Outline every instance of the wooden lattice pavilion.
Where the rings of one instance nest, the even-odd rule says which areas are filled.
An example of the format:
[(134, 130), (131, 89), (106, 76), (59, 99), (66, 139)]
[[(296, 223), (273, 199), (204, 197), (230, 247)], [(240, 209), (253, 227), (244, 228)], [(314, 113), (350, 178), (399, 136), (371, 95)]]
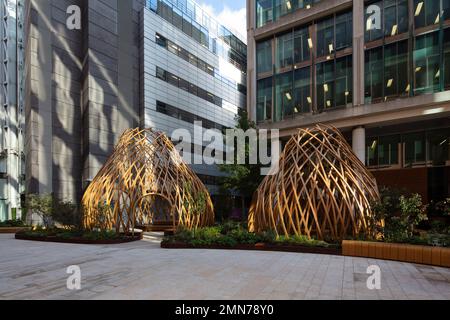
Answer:
[(172, 143), (164, 133), (154, 131), (150, 129), (129, 129), (122, 135), (112, 154), (87, 189), (82, 200), (84, 211), (84, 228), (89, 229), (99, 228), (109, 230), (133, 230), (137, 226), (144, 226), (151, 225), (157, 222), (167, 221), (174, 226), (182, 225), (190, 229), (214, 224), (214, 216), (213, 205), (208, 191), (196, 174), (184, 162)]
[(279, 164), (279, 170), (265, 178), (255, 194), (249, 216), (249, 229), (254, 232), (273, 230), (279, 235), (289, 236), (294, 235), (301, 235), (322, 240), (342, 240), (348, 235), (371, 234), (371, 202), (380, 199), (376, 181), (373, 176), (356, 156), (342, 135), (336, 128), (325, 125), (318, 125), (309, 129), (301, 129), (287, 144), (281, 156)]

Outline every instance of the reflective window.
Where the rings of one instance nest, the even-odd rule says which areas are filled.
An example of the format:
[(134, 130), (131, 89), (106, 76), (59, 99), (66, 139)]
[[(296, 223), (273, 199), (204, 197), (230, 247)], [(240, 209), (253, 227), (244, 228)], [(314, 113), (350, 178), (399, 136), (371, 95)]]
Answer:
[(400, 135), (393, 135), (391, 136), (384, 136), (380, 137), (368, 138), (366, 144), (366, 166), (390, 166), (399, 164), (399, 153)]
[(416, 94), (429, 93), (439, 91), (440, 77), (441, 77), (440, 62), (439, 33), (438, 31), (435, 32), (416, 37), (415, 41), (414, 56), (415, 91)]
[(277, 71), (284, 68), (292, 66), (293, 62), (293, 35), (291, 32), (281, 36), (276, 37), (276, 65)]
[[(414, 0), (414, 16), (415, 28), (419, 28), (440, 23), (441, 18), (440, 11), (440, 0)], [(446, 0), (443, 1), (446, 2)]]
[(167, 48), (167, 39), (157, 34), (156, 35), (156, 43), (161, 46), (165, 48)]
[(365, 8), (365, 40), (368, 42), (379, 39), (383, 37), (389, 37), (408, 32), (408, 15), (409, 17), (408, 8), (408, 0), (384, 0), (368, 4)]
[(428, 158), (430, 162), (431, 160), (433, 166), (446, 165), (450, 160), (450, 129), (441, 129), (439, 130), (431, 131), (427, 133), (427, 140), (429, 145), (428, 150)]
[(279, 121), (283, 119), (287, 116), (293, 115), (293, 96), (292, 87), (293, 75), (291, 71), (287, 73), (281, 74), (276, 76), (275, 87), (275, 91), (276, 103), (274, 117), (275, 115), (275, 121)]
[(173, 23), (177, 28), (182, 29), (183, 22), (182, 13), (181, 11), (176, 8), (173, 8)]
[(444, 73), (444, 89), (449, 91), (450, 87), (450, 28), (448, 28), (444, 30), (443, 42), (444, 41), (443, 45), (444, 53), (444, 69), (443, 67)]
[(352, 47), (353, 29), (352, 20), (353, 22), (352, 12), (342, 14), (338, 15), (337, 14), (335, 23), (336, 27), (335, 34), (336, 32), (336, 39), (335, 43), (337, 51), (348, 47)]
[(312, 41), (310, 38), (308, 27), (304, 27), (294, 31), (294, 63), (296, 64), (310, 59), (310, 49), (311, 51), (310, 45), (310, 43), (312, 47)]
[(399, 165), (399, 150), (400, 136), (396, 135), (390, 136), (380, 137), (378, 143), (379, 143), (378, 152), (378, 159), (379, 165), (383, 166), (392, 165)]
[(352, 88), (353, 84), (352, 63), (352, 56), (347, 56), (336, 60), (335, 91), (336, 89), (335, 98), (335, 106), (345, 106), (348, 104), (352, 103)]
[(384, 0), (384, 35), (387, 37), (408, 32), (408, 0)]
[(269, 22), (273, 21), (273, 5), (272, 0), (256, 0), (257, 23), (257, 27), (263, 26)]
[(158, 67), (156, 67), (156, 77), (164, 81), (166, 81), (166, 71)]
[(322, 21), (317, 24), (317, 56), (328, 56), (334, 54), (335, 52), (352, 46), (352, 12), (347, 12)]
[(442, 20), (449, 20), (450, 18), (450, 1), (448, 0), (443, 0), (442, 16)]
[(268, 41), (261, 42), (257, 44), (257, 73), (261, 73), (270, 72), (272, 71), (272, 44), (271, 46), (272, 40), (266, 40)]
[(379, 102), (383, 95), (383, 47), (379, 47), (365, 52), (365, 97), (367, 103), (374, 102)]
[(415, 133), (404, 135), (402, 139), (405, 146), (405, 166), (419, 165), (424, 163), (426, 160), (426, 153), (425, 132)]
[[(217, 54), (236, 66), (241, 72), (246, 72), (246, 45), (234, 35), (224, 27), (220, 26), (203, 11), (199, 6), (192, 4), (190, 0), (179, 1), (157, 0), (146, 1), (147, 7), (192, 38), (215, 54)], [(220, 50), (216, 40), (217, 36), (230, 46), (225, 50)]]
[(311, 112), (312, 108), (311, 82), (311, 70), (309, 66), (305, 68), (299, 69), (294, 71), (294, 113), (307, 113)]
[(269, 120), (272, 118), (272, 88), (273, 90), (272, 78), (266, 78), (268, 79), (259, 80), (257, 84), (257, 118), (258, 122)]
[(172, 85), (199, 97), (216, 105), (222, 108), (223, 104), (222, 99), (207, 91), (171, 73), (166, 71), (159, 67), (156, 67), (156, 77)]
[(282, 17), (299, 9), (308, 9), (312, 7), (316, 3), (320, 2), (322, 0), (256, 0), (256, 27), (261, 27), (270, 22), (275, 21)]
[(371, 3), (365, 7), (365, 38), (366, 42), (368, 42), (379, 39), (383, 37), (383, 33), (382, 26), (384, 25), (383, 20), (383, 1), (379, 1), (377, 2)]
[(366, 165), (370, 167), (373, 166), (378, 166), (378, 151), (377, 153), (378, 147), (378, 138), (368, 138), (366, 142)]
[(384, 90), (384, 96), (388, 98), (401, 96), (404, 95), (408, 95), (410, 89), (410, 85), (408, 79), (408, 41), (402, 41), (385, 46), (384, 51), (384, 80), (383, 84)]
[(441, 166), (448, 165), (450, 161), (450, 128), (445, 128), (426, 131), (416, 132), (399, 135), (394, 135), (368, 138), (366, 142), (366, 164), (369, 166), (384, 166), (401, 165), (399, 154), (403, 151), (404, 161), (403, 165), (406, 167), (417, 166)]
[(334, 107), (335, 103), (334, 98), (335, 89), (334, 82), (335, 78), (334, 67), (334, 61), (331, 61), (317, 64), (316, 68), (317, 78), (317, 107), (320, 111)]
[(295, 0), (275, 0), (275, 20), (276, 20), (280, 17), (292, 12), (293, 10), (297, 9), (298, 2)]
[(333, 54), (334, 50), (334, 18), (331, 18), (318, 23), (317, 28), (317, 56), (324, 56), (328, 55)]
[(317, 75), (317, 107), (319, 111), (335, 107), (344, 106), (352, 102), (352, 55), (340, 58), (335, 61), (329, 61), (322, 63), (316, 65)]

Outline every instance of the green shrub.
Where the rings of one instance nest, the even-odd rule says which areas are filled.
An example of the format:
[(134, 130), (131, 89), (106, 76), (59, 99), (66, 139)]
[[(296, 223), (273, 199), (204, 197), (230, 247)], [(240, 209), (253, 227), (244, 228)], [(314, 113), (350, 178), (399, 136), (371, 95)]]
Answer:
[(450, 198), (447, 199), (439, 202), (435, 205), (435, 209), (440, 215), (445, 216), (450, 216)]
[(195, 238), (198, 239), (202, 239), (208, 241), (210, 241), (217, 238), (221, 236), (221, 231), (220, 227), (205, 227), (207, 228), (203, 228), (195, 229), (193, 232)]
[(112, 240), (120, 238), (122, 236), (118, 235), (115, 231), (108, 231), (104, 230), (99, 232), (94, 231), (83, 233), (82, 237), (83, 239), (96, 241), (97, 240)]
[(54, 221), (60, 223), (63, 227), (68, 228), (73, 228), (81, 231), (82, 225), (82, 214), (79, 206), (69, 201), (61, 201), (57, 199), (53, 199), (53, 212), (52, 217)]
[(50, 194), (29, 194), (26, 198), (26, 205), (27, 209), (34, 213), (38, 214), (41, 217), (44, 227), (48, 229), (52, 227), (54, 223), (52, 218), (53, 212), (53, 196)]
[(315, 247), (329, 247), (330, 245), (326, 242), (313, 239), (309, 239), (305, 236), (299, 236), (295, 235), (290, 237), (282, 236), (278, 237), (277, 241), (275, 242), (280, 244), (295, 245), (310, 246)]
[(238, 243), (236, 240), (229, 236), (224, 236), (217, 238), (215, 244), (224, 246), (228, 247), (232, 247), (237, 245)]
[(447, 233), (448, 228), (447, 224), (441, 221), (432, 221), (430, 224), (431, 229), (431, 233)]
[(406, 242), (414, 236), (415, 228), (417, 226), (423, 221), (427, 220), (426, 209), (428, 207), (423, 205), (421, 196), (417, 194), (406, 196), (402, 195), (400, 190), (386, 188), (382, 188), (380, 193), (381, 197), (380, 201), (372, 204), (373, 213), (374, 213), (371, 223), (375, 228), (375, 233), (382, 236), (383, 239), (387, 242)]
[(19, 227), (24, 227), (25, 225), (23, 221), (21, 220), (6, 220), (8, 221), (0, 222), (0, 227), (14, 228)]

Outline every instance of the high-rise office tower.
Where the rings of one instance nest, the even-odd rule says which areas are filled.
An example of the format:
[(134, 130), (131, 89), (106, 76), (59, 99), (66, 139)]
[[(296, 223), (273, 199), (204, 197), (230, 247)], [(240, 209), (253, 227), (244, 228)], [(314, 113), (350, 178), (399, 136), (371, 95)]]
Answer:
[[(115, 144), (125, 129), (139, 126), (152, 128), (166, 132), (170, 137), (174, 129), (183, 128), (193, 131), (193, 121), (202, 121), (205, 128), (223, 128), (235, 126), (234, 117), (246, 104), (246, 46), (241, 39), (216, 22), (191, 0), (168, 0), (162, 1), (124, 0), (26, 0), (27, 25), (26, 32), (26, 121), (27, 125), (25, 147), (27, 156), (26, 177), (27, 193), (53, 193), (62, 199), (79, 201), (84, 189), (94, 177), (112, 151)], [(220, 174), (216, 168), (200, 165), (193, 168), (214, 192), (215, 177)], [(79, 6), (81, 14), (81, 30), (67, 28), (66, 21), (76, 12), (67, 9), (72, 5)]]
[(1, 63), (0, 72), (1, 83), (0, 98), (0, 201), (0, 221), (19, 218), (21, 214), (21, 195), (24, 191), (24, 171), (25, 157), (23, 147), (24, 113), (24, 76), (23, 19), (23, 0), (1, 0), (0, 5), (0, 12), (1, 20), (0, 24), (1, 40), (0, 59)]
[(287, 140), (300, 127), (307, 127), (319, 123), (331, 124), (342, 130), (358, 156), (372, 170), (380, 185), (402, 188), (422, 194), (425, 200), (442, 199), (450, 194), (450, 0), (382, 0), (374, 1), (352, 0), (248, 0), (248, 107), (252, 118), (263, 128), (280, 128), (283, 139)]

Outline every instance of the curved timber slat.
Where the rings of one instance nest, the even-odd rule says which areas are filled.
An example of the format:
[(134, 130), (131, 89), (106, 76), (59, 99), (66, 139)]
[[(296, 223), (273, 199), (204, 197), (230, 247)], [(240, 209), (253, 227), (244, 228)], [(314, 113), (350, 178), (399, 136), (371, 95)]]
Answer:
[(138, 128), (125, 131), (114, 150), (112, 154), (87, 189), (82, 200), (84, 212), (83, 224), (86, 229), (98, 228), (104, 230), (132, 230), (137, 226), (151, 225), (158, 220), (170, 222), (174, 226), (181, 225), (190, 229), (214, 224), (214, 211), (212, 202), (208, 191), (201, 181), (191, 168), (186, 165), (173, 144), (165, 134), (148, 129), (142, 130)]
[(318, 125), (308, 129), (300, 129), (296, 135), (288, 142), (281, 156), (278, 171), (266, 177), (256, 192), (249, 214), (249, 229), (254, 232), (273, 230), (279, 235), (289, 236), (294, 235), (301, 235), (322, 240), (342, 240), (348, 235), (371, 234), (371, 203), (379, 198), (377, 183), (373, 176), (355, 155), (343, 136), (336, 128), (326, 125)]

